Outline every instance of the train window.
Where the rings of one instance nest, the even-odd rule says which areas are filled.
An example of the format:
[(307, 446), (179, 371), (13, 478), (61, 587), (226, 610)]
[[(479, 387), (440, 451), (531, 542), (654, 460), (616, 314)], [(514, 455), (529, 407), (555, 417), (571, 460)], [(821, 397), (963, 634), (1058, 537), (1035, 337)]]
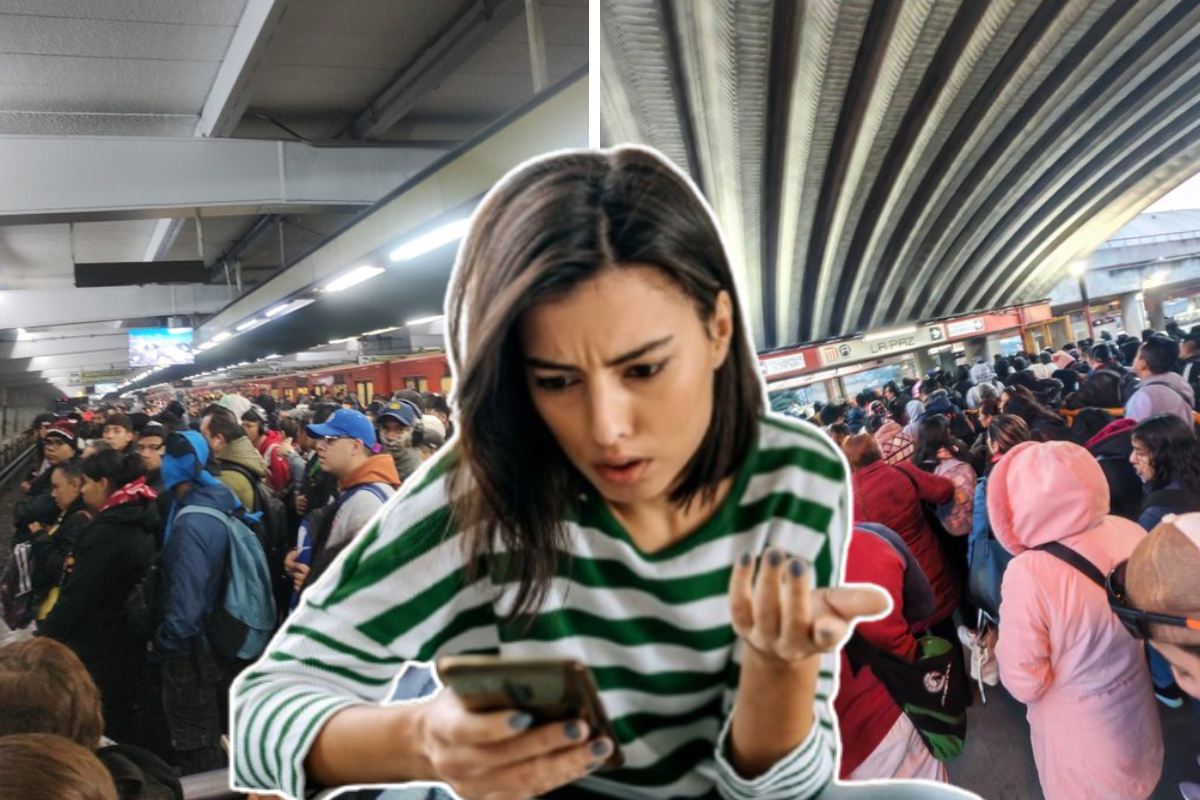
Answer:
[(418, 385), (418, 391), (424, 393), (428, 391), (428, 380), (425, 378), (420, 378)]
[(419, 391), (419, 384), (418, 379), (414, 378), (405, 378), (404, 381), (406, 388), (415, 390)]
[(451, 392), (452, 384), (452, 379), (450, 376), (446, 376), (441, 379), (441, 393), (448, 396)]
[(273, 387), (270, 392), (271, 396), (276, 400), (279, 400), (281, 395), (280, 390)]

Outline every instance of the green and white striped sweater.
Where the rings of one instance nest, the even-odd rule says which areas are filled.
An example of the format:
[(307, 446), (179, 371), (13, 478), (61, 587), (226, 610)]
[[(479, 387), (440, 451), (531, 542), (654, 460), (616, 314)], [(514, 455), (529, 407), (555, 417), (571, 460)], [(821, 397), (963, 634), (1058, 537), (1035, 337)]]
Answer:
[(446, 488), (453, 452), (444, 453), (383, 508), (318, 586), (314, 587), (260, 662), (243, 674), (234, 690), (234, 782), (243, 789), (280, 790), (298, 799), (306, 789), (302, 763), (319, 729), (330, 716), (348, 705), (384, 701), (404, 664), (451, 654), (572, 657), (590, 665), (627, 759), (624, 768), (581, 780), (564, 791), (572, 797), (798, 800), (816, 795), (832, 779), (836, 744), (830, 706), (836, 655), (823, 657), (812, 735), (764, 775), (749, 781), (739, 777), (724, 757), (742, 650), (731, 627), (727, 590), (733, 565), (744, 550), (760, 554), (769, 543), (810, 560), (822, 587), (840, 583), (847, 537), (848, 482), (843, 461), (828, 439), (806, 424), (769, 414), (762, 419), (757, 445), (716, 514), (696, 533), (662, 552), (642, 554), (603, 503), (582, 497), (577, 518), (569, 522), (569, 553), (532, 628), (521, 635), (496, 624), (515, 596), (515, 586), (495, 585), (486, 577), (468, 585), (464, 577), (461, 539), (451, 525)]

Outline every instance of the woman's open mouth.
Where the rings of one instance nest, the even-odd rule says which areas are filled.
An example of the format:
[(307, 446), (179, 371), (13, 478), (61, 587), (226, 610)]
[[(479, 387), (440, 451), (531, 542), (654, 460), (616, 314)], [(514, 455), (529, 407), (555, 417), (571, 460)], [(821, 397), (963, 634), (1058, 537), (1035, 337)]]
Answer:
[(649, 463), (648, 459), (639, 458), (616, 461), (606, 461), (594, 465), (601, 478), (608, 483), (616, 485), (627, 485), (637, 482), (644, 474)]

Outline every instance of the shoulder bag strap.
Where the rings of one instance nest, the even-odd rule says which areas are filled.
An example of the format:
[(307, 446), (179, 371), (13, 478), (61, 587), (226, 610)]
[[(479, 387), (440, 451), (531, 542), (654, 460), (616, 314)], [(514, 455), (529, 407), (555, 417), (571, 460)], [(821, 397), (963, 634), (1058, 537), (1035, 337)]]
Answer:
[(1082, 573), (1090, 580), (1106, 590), (1106, 579), (1097, 567), (1077, 552), (1058, 542), (1049, 542), (1030, 549), (1044, 551), (1071, 565)]

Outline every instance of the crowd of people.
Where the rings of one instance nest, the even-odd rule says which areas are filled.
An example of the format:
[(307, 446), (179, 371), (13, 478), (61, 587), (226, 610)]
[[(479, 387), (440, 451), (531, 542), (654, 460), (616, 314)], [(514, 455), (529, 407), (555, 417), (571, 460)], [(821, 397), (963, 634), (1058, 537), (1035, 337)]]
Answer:
[(122, 786), (122, 769), (153, 785), (179, 788), (176, 777), (225, 767), (229, 683), (249, 659), (223, 657), (214, 643), (213, 618), (231, 582), (229, 563), (237, 548), (224, 518), (237, 518), (260, 539), (269, 572), (273, 626), (280, 624), (299, 597), (402, 483), (444, 445), (453, 428), (445, 397), (405, 390), (390, 398), (377, 397), (365, 412), (335, 398), (306, 398), (294, 407), (265, 394), (252, 398), (233, 393), (212, 397), (180, 397), (167, 403), (131, 402), (35, 418), (32, 430), (35, 469), (21, 485), (22, 495), (15, 508), (12, 556), (0, 576), (0, 601), (5, 623), (0, 666), (0, 733), (63, 734), (62, 699), (24, 690), (41, 674), (65, 672), (57, 687), (92, 699), (85, 734), (67, 736), (90, 749), (120, 754), (106, 760), (122, 796), (141, 796)]
[[(1131, 637), (1106, 596), (1104, 578), (1127, 561), (1141, 542), (1200, 509), (1200, 446), (1195, 431), (1200, 329), (1185, 333), (1172, 325), (1167, 332), (1066, 345), (1061, 350), (987, 359), (862, 393), (851, 403), (831, 403), (817, 410), (817, 421), (844, 450), (852, 471), (855, 524), (880, 524), (900, 535), (935, 596), (929, 617), (906, 621), (900, 566), (891, 552), (866, 553), (868, 534), (855, 530), (847, 577), (889, 587), (897, 606), (889, 618), (859, 626), (860, 635), (901, 658), (911, 659), (921, 635), (930, 633), (964, 644), (972, 662), (958, 665), (982, 683), (999, 683), (1027, 707), (1035, 759), (1045, 798), (1147, 798), (1160, 780), (1163, 757), (1162, 729), (1154, 699), (1173, 709), (1189, 702), (1180, 684), (1191, 679), (1199, 636), (1193, 637), (1190, 667), (1181, 648), (1168, 663), (1161, 649)], [(878, 679), (856, 675), (844, 654), (842, 688), (836, 704), (846, 742), (841, 774), (852, 778), (946, 775)], [(990, 539), (1006, 551), (993, 605), (975, 583), (989, 575), (981, 560)], [(1187, 596), (1171, 598), (1193, 618), (1200, 612), (1200, 583), (1193, 571)], [(1200, 798), (1200, 785), (1185, 782), (1180, 788), (1184, 798)], [(1196, 564), (1197, 551), (1170, 571)]]

